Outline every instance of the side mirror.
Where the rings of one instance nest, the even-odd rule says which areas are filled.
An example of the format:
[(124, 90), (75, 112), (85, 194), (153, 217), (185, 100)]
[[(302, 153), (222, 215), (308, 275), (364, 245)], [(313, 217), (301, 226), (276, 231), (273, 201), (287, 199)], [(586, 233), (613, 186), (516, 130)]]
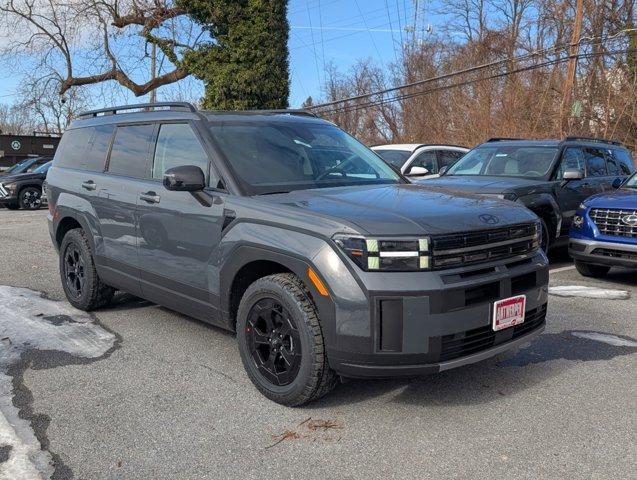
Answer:
[(180, 166), (169, 169), (165, 172), (163, 182), (164, 186), (167, 190), (174, 191), (196, 192), (205, 189), (205, 175), (201, 168), (193, 165), (187, 165), (185, 166)]
[(612, 188), (617, 189), (618, 189), (622, 186), (623, 182), (624, 181), (620, 178), (616, 178), (612, 183)]
[(420, 166), (414, 166), (410, 168), (410, 170), (405, 174), (408, 176), (422, 176), (426, 175), (430, 173), (428, 169)]
[(576, 169), (569, 169), (563, 172), (563, 180), (566, 181), (576, 180), (580, 180), (584, 178), (584, 173), (582, 170)]
[(439, 175), (441, 176), (445, 174), (449, 167), (446, 165), (444, 166), (442, 166), (439, 171)]

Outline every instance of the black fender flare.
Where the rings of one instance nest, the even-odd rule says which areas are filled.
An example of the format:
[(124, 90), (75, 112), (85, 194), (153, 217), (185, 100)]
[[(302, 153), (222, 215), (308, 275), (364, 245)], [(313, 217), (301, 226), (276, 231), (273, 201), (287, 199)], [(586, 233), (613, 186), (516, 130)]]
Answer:
[(549, 230), (551, 241), (553, 241), (559, 237), (563, 218), (559, 206), (553, 196), (547, 193), (543, 193), (541, 194), (534, 194), (521, 197), (518, 201), (524, 205), (539, 217), (545, 221)]

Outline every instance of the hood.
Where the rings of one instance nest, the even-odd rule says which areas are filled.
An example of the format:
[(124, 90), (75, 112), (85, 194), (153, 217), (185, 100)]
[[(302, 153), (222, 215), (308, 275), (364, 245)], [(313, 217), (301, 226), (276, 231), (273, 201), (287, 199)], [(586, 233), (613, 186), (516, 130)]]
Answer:
[(42, 179), (46, 178), (46, 173), (23, 173), (21, 174), (13, 174), (5, 175), (0, 177), (0, 182), (5, 183), (9, 183), (18, 181), (22, 181), (34, 179)]
[[(543, 179), (532, 179), (512, 177), (487, 176), (473, 175), (444, 175), (441, 177), (429, 180), (423, 180), (427, 186), (438, 186), (460, 191), (474, 193), (492, 193), (496, 194), (515, 191), (517, 189), (523, 189), (528, 190), (529, 188), (545, 186), (547, 182)], [(414, 183), (421, 183), (420, 180)]]
[(637, 189), (621, 188), (613, 191), (595, 195), (589, 198), (585, 202), (586, 205), (593, 208), (626, 209), (633, 209), (637, 210)]
[(264, 196), (259, 197), (266, 201), (338, 219), (349, 225), (355, 225), (363, 233), (374, 235), (414, 235), (449, 233), (486, 229), (532, 221), (537, 217), (527, 209), (514, 203), (475, 195), (463, 195), (442, 189), (430, 189), (424, 186), (412, 184), (347, 187), (294, 191), (289, 193)]

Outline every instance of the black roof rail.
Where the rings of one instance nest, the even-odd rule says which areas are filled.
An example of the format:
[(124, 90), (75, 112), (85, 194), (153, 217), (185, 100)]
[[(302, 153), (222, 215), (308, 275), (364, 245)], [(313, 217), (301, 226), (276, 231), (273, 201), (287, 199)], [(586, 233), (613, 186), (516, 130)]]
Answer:
[(623, 146), (622, 142), (617, 141), (594, 137), (576, 136), (568, 136), (562, 141), (585, 141), (595, 143), (605, 143), (614, 145)]
[(127, 110), (136, 110), (140, 109), (145, 110), (152, 110), (157, 108), (164, 109), (197, 112), (197, 108), (190, 103), (186, 102), (158, 102), (154, 103), (144, 103), (111, 107), (83, 112), (78, 115), (78, 118), (96, 117), (100, 115), (115, 115), (119, 112), (123, 112)]
[(222, 115), (231, 115), (235, 114), (244, 115), (264, 115), (285, 114), (290, 115), (309, 116), (319, 118), (316, 114), (308, 110), (304, 109), (266, 109), (264, 110), (238, 110), (234, 111), (226, 110), (221, 111), (219, 110), (206, 110), (205, 113), (217, 114)]
[(491, 142), (506, 141), (511, 141), (524, 140), (520, 138), (496, 137), (492, 137), (494, 138), (489, 138), (485, 143)]

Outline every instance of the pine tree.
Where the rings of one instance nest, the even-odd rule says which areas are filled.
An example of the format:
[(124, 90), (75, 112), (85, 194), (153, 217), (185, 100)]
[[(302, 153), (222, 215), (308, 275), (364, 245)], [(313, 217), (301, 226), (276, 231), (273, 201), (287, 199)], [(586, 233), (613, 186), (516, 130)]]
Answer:
[(287, 19), (287, 0), (181, 0), (180, 5), (187, 9), (190, 15), (212, 34), (215, 42), (188, 55), (185, 64), (186, 68), (205, 83), (205, 95), (202, 102), (204, 108), (226, 110), (263, 109), (287, 108), (289, 92), (289, 74), (288, 47), (289, 25)]

